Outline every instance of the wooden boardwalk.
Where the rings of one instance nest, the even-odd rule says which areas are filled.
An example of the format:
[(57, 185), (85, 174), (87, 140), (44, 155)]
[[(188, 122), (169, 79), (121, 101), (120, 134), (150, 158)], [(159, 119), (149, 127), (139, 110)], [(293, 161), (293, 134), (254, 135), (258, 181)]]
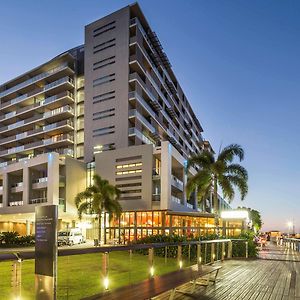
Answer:
[[(292, 300), (300, 300), (300, 253), (273, 245), (269, 245), (260, 252), (259, 259), (253, 260), (230, 260), (219, 264), (223, 266), (220, 272), (219, 279), (215, 285), (210, 285), (206, 287), (199, 286), (193, 295), (177, 294), (174, 299), (201, 299), (206, 300), (210, 299), (229, 300)], [(169, 298), (169, 293), (166, 293), (157, 298), (163, 300)], [(188, 292), (191, 285), (185, 285), (182, 289)]]

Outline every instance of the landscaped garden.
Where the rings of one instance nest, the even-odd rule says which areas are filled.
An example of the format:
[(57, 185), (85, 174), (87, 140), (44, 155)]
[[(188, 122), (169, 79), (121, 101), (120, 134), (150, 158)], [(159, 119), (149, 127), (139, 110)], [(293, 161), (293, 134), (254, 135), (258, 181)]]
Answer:
[[(93, 254), (88, 254), (58, 257), (58, 274), (57, 278), (58, 282), (58, 299), (78, 299), (89, 296), (103, 291), (102, 264), (102, 253), (97, 253)], [(109, 288), (114, 289), (118, 287), (141, 281), (145, 279), (149, 278), (149, 271), (148, 256), (134, 253), (130, 259), (129, 251), (118, 251), (109, 254)], [(22, 261), (22, 289), (21, 300), (34, 299), (34, 260)], [(8, 261), (0, 263), (0, 283), (1, 299), (13, 299), (13, 292), (11, 286), (12, 262)], [(155, 257), (154, 262), (154, 266), (155, 274), (163, 274), (178, 269), (178, 264), (176, 259), (168, 258), (167, 263), (163, 257)]]

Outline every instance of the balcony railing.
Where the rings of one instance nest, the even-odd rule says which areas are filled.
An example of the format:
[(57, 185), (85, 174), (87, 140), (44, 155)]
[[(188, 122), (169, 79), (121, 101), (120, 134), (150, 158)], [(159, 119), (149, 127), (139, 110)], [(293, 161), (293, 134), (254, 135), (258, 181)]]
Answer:
[(33, 180), (32, 183), (44, 183), (48, 181), (48, 178), (46, 177), (41, 177), (43, 178), (38, 178)]
[(188, 203), (186, 203), (186, 206), (191, 209), (193, 209), (194, 208), (192, 204)]
[(10, 105), (18, 103), (28, 98), (34, 97), (33, 96), (47, 91), (55, 87), (68, 82), (73, 85), (74, 85), (73, 79), (67, 76), (62, 78), (44, 86), (44, 87), (33, 91), (27, 94), (25, 94), (13, 99), (10, 101), (6, 102), (1, 105), (1, 108), (4, 108)]
[(176, 177), (177, 176), (172, 175), (172, 185), (174, 185), (176, 187), (180, 188), (182, 191), (183, 187), (183, 182)]
[(129, 117), (135, 117), (147, 128), (153, 133), (155, 132), (155, 129), (153, 125), (140, 113), (135, 109), (133, 109), (129, 111)]
[(8, 206), (12, 207), (13, 206), (23, 206), (23, 201), (12, 201), (8, 203)]
[(37, 198), (29, 199), (29, 204), (36, 204), (45, 203), (47, 202), (47, 198), (43, 197), (39, 198)]
[(159, 202), (161, 198), (161, 195), (159, 194), (153, 194), (152, 197), (152, 201)]
[(134, 127), (131, 128), (130, 127), (128, 132), (129, 136), (136, 136), (145, 143), (148, 144), (153, 144), (151, 145), (155, 146), (155, 143), (152, 141), (137, 129)]
[(182, 204), (182, 200), (175, 196), (171, 195), (171, 199), (174, 203), (175, 202), (179, 204)]
[(155, 119), (157, 118), (156, 112), (155, 114), (153, 110), (149, 105), (148, 103), (147, 105), (147, 103), (137, 92), (133, 91), (134, 92), (129, 92), (129, 100), (134, 98), (143, 106), (145, 110), (147, 110), (150, 115)]
[(68, 67), (68, 63), (64, 63), (59, 66), (48, 71), (40, 74), (29, 79), (6, 90), (2, 92), (0, 92), (0, 98), (5, 96), (13, 92), (32, 84), (33, 83), (40, 80), (45, 78), (67, 67)]

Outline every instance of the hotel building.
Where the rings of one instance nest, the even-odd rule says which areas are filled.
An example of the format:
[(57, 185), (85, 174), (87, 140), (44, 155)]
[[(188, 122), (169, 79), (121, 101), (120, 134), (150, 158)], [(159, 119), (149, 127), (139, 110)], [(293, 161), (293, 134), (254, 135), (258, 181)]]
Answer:
[[(84, 44), (63, 53), (42, 65), (0, 86), (0, 231), (17, 230), (28, 233), (32, 231), (33, 214), (36, 205), (58, 204), (59, 208), (60, 227), (75, 225), (77, 216), (74, 200), (75, 195), (91, 183), (92, 175), (96, 173), (107, 179), (121, 190), (120, 202), (125, 212), (142, 211), (146, 213), (151, 212), (151, 219), (155, 212), (160, 212), (160, 221), (168, 230), (169, 215), (188, 216), (211, 218), (203, 223), (200, 219), (192, 224), (209, 224), (198, 226), (198, 232), (210, 225), (213, 218), (211, 213), (212, 199), (199, 203), (194, 194), (187, 199), (185, 188), (188, 176), (195, 174), (196, 170), (190, 169), (188, 175), (184, 170), (189, 155), (211, 147), (202, 137), (203, 130), (173, 71), (168, 58), (156, 34), (150, 27), (138, 4), (132, 4), (86, 26)], [(221, 209), (229, 208), (227, 202), (219, 198)], [(111, 224), (106, 224), (107, 230), (112, 230)], [(134, 213), (136, 225), (138, 216)], [(133, 224), (129, 218), (128, 227)], [(140, 236), (137, 230), (133, 235)]]

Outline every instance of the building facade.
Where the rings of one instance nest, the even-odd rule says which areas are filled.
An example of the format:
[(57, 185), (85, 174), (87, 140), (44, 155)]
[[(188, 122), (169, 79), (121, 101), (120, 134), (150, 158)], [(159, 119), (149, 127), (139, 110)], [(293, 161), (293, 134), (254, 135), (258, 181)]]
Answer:
[[(200, 203), (194, 193), (188, 200), (185, 190), (188, 175), (192, 175), (197, 171), (192, 169), (186, 172), (186, 162), (190, 155), (210, 146), (202, 137), (203, 130), (188, 101), (173, 71), (170, 63), (155, 32), (151, 29), (138, 4), (133, 4), (119, 10), (86, 26), (84, 44), (63, 53), (46, 63), (0, 86), (0, 231), (15, 226), (7, 223), (9, 216), (21, 215), (15, 223), (17, 227), (23, 222), (27, 233), (31, 231), (35, 205), (57, 204), (60, 208), (60, 217), (61, 227), (65, 224), (73, 225), (77, 218), (74, 202), (75, 195), (91, 183), (92, 174), (96, 173), (107, 179), (121, 190), (120, 203), (125, 211), (144, 211), (155, 210), (197, 213), (201, 211), (210, 213), (213, 206), (211, 199)], [(229, 205), (220, 197), (220, 207), (227, 209)]]

